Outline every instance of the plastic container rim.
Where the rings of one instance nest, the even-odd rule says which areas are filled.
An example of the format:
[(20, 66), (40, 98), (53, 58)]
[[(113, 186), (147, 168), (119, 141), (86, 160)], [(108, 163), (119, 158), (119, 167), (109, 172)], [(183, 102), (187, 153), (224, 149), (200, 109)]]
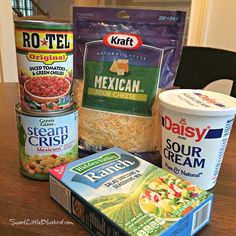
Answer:
[[(236, 100), (234, 97), (216, 92), (203, 90), (197, 89), (172, 89), (170, 90), (164, 91), (159, 94), (159, 99), (161, 107), (181, 113), (185, 113), (194, 115), (203, 116), (226, 116), (235, 115), (236, 113)], [(195, 107), (191, 108), (187, 107), (184, 107), (183, 104), (171, 104), (171, 100), (169, 98), (168, 100), (168, 95), (173, 93), (178, 94), (186, 92), (200, 92), (200, 91), (204, 93), (205, 94), (214, 94), (218, 96), (222, 97), (222, 99), (226, 99), (235, 102), (235, 107), (231, 107), (223, 109), (222, 108), (216, 109), (211, 109)]]

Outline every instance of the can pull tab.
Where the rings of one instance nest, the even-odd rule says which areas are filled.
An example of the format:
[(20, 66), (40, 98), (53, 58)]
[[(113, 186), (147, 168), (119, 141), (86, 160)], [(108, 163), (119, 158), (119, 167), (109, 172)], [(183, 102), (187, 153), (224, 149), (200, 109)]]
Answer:
[(129, 14), (125, 11), (121, 11), (119, 12), (118, 12), (116, 16), (117, 16), (118, 19), (129, 19), (130, 18)]

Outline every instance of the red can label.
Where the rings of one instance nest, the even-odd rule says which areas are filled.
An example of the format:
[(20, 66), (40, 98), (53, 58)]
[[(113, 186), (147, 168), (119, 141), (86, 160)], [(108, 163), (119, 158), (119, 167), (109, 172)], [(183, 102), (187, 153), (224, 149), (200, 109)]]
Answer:
[(35, 22), (31, 24), (26, 24), (23, 22), (17, 22), (15, 32), (19, 81), (20, 85), (20, 98), (22, 109), (30, 111), (52, 111), (65, 109), (71, 106), (73, 101), (72, 91), (73, 57), (73, 33), (70, 25), (70, 29), (66, 24), (59, 25), (39, 24)]

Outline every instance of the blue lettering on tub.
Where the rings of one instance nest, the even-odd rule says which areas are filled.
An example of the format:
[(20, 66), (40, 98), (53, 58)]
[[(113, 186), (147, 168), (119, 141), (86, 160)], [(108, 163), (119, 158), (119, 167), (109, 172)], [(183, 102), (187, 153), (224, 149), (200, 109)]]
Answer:
[(175, 166), (175, 167), (170, 166), (166, 161), (165, 166), (167, 169), (168, 170), (175, 173), (177, 175), (184, 175), (184, 176), (197, 178), (201, 177), (201, 176), (203, 173), (204, 172), (192, 173), (190, 171), (182, 170), (179, 168)]
[(163, 154), (165, 158), (179, 165), (186, 166), (193, 168), (204, 168), (205, 166), (205, 158), (202, 157), (201, 154), (202, 149), (200, 147), (181, 144), (177, 142), (173, 142), (169, 139), (167, 139), (166, 142), (166, 146), (163, 151)]

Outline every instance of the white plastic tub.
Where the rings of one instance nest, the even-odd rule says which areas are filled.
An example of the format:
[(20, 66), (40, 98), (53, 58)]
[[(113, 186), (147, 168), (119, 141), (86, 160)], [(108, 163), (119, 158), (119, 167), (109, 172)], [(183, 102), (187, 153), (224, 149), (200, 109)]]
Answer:
[(207, 190), (212, 188), (215, 185), (223, 158), (234, 119), (236, 111), (236, 99), (232, 97), (223, 94), (202, 90), (178, 89), (176, 90), (170, 90), (163, 92), (159, 95), (162, 115), (162, 167), (167, 170)]

